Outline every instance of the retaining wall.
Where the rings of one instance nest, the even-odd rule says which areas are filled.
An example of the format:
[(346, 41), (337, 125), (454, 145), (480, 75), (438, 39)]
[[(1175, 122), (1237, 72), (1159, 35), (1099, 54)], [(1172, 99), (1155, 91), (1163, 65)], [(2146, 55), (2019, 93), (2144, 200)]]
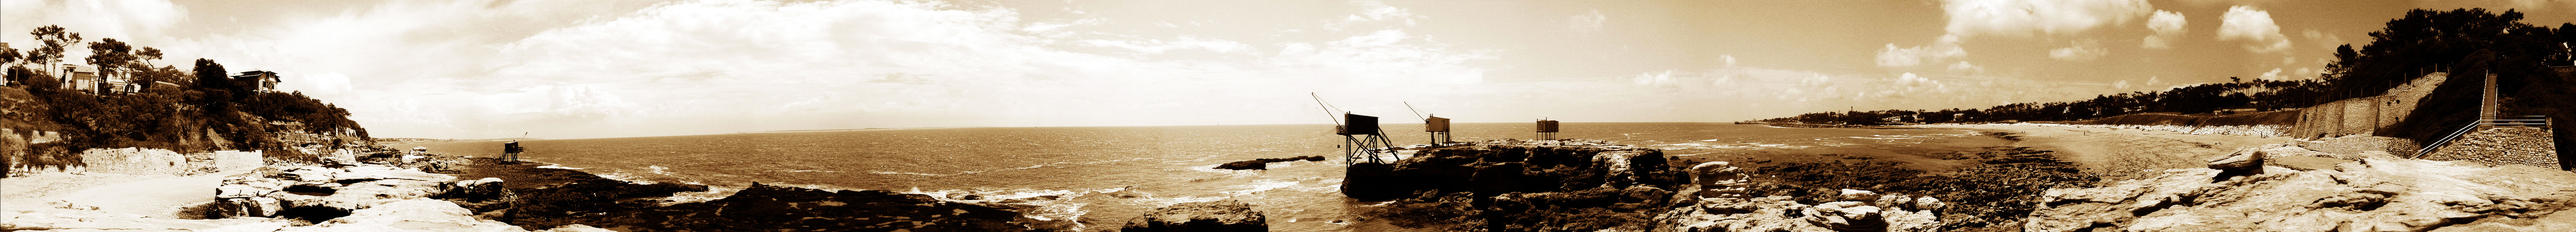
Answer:
[(2378, 96), (2349, 99), (2312, 106), (2301, 111), (2299, 121), (2289, 132), (2292, 137), (2307, 139), (2331, 138), (2349, 135), (2372, 135), (2380, 128), (2392, 125), (2409, 115), (2421, 100), (2447, 79), (2447, 73), (2433, 73), (2396, 87)]
[(2552, 134), (2546, 128), (2534, 127), (2495, 127), (2483, 129), (2464, 135), (2424, 157), (2429, 160), (2444, 161), (2462, 160), (2497, 165), (2524, 165), (2557, 169), (2561, 168)]
[(264, 165), (264, 157), (262, 153), (258, 151), (217, 151), (213, 153), (213, 165), (218, 172), (225, 172), (248, 171)]
[(181, 174), (185, 172), (188, 165), (188, 159), (180, 154), (169, 150), (157, 149), (125, 148), (123, 149), (90, 149), (82, 152), (82, 158), (88, 172), (127, 174)]
[(2401, 157), (2411, 155), (2421, 148), (2418, 144), (2406, 139), (2360, 135), (2347, 136), (2330, 138), (2314, 141), (2299, 141), (2294, 143), (2299, 146), (2311, 150), (2333, 154), (2335, 158), (2351, 160), (2360, 160), (2363, 152), (2372, 151), (2381, 151)]
[(30, 131), (18, 131), (11, 129), (0, 129), (0, 134), (18, 135), (20, 140), (27, 141), (31, 144), (51, 143), (60, 141), (60, 135), (56, 132)]

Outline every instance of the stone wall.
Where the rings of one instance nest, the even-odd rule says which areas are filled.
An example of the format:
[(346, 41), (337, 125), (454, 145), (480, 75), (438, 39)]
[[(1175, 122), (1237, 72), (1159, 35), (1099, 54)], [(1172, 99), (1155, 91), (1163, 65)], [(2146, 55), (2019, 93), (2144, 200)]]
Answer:
[(2525, 165), (2557, 169), (2561, 167), (2551, 133), (2546, 128), (2532, 127), (2493, 127), (2464, 135), (2424, 157), (2426, 159), (2440, 161), (2464, 160), (2495, 165)]
[(227, 172), (248, 171), (263, 166), (264, 164), (263, 154), (258, 151), (217, 151), (213, 153), (213, 165), (218, 172)]
[(184, 173), (188, 163), (187, 157), (169, 150), (134, 148), (123, 149), (90, 149), (82, 152), (82, 158), (88, 172), (127, 174), (177, 174)]
[(2082, 127), (2147, 130), (2145, 131), (2158, 131), (2199, 135), (2235, 135), (2268, 137), (2285, 136), (2290, 127), (2278, 125), (2224, 126), (2196, 126), (2174, 125), (2101, 125), (2067, 124), (2023, 123), (2015, 125)]
[(0, 129), (0, 134), (16, 135), (17, 137), (12, 139), (19, 139), (27, 141), (31, 144), (51, 143), (60, 141), (60, 135), (56, 132), (30, 131), (19, 131), (11, 129)]
[(2363, 152), (2372, 151), (2382, 151), (2392, 155), (2405, 156), (2412, 154), (2421, 147), (2410, 140), (2398, 138), (2369, 136), (2365, 135), (2351, 135), (2347, 136), (2330, 138), (2314, 141), (2297, 141), (2296, 145), (2312, 150), (2333, 154), (2334, 158), (2340, 158), (2350, 160), (2360, 160)]
[(2292, 137), (2309, 139), (2338, 137), (2348, 135), (2372, 135), (2380, 128), (2392, 125), (2408, 116), (2421, 100), (2447, 79), (2447, 73), (2433, 73), (2396, 87), (2378, 96), (2349, 99), (2312, 106), (2301, 111), (2298, 124), (2288, 132)]

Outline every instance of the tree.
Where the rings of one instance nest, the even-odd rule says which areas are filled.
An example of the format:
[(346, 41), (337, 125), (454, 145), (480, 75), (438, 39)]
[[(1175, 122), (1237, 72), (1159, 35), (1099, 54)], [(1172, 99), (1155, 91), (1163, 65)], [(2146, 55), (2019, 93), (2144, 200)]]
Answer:
[(19, 50), (5, 46), (5, 44), (0, 44), (0, 64), (5, 64), (14, 63), (23, 58)]
[(148, 61), (153, 60), (163, 59), (165, 55), (161, 50), (151, 47), (142, 47), (133, 54), (147, 63), (146, 66), (149, 66)]
[[(92, 54), (84, 59), (88, 63), (96, 67), (101, 77), (113, 76), (120, 73), (124, 73), (123, 69), (131, 69), (133, 64), (139, 59), (132, 53), (132, 46), (112, 38), (104, 38), (99, 42), (90, 42), (89, 47)], [(103, 88), (99, 91), (109, 91)]]
[[(48, 66), (39, 68), (51, 74), (55, 68), (49, 66), (59, 62), (65, 55), (66, 47), (80, 42), (82, 39), (79, 33), (72, 33), (57, 25), (40, 27), (29, 33), (42, 43), (39, 47), (27, 56), (30, 62), (42, 63)], [(54, 76), (62, 75), (55, 72)]]
[(234, 84), (227, 75), (228, 73), (222, 65), (212, 60), (202, 58), (195, 61), (194, 72), (195, 76), (194, 89), (204, 92), (204, 97), (198, 102), (191, 102), (195, 105), (207, 107), (207, 112), (218, 112), (222, 109), (228, 109), (234, 96), (230, 90), (234, 88)]

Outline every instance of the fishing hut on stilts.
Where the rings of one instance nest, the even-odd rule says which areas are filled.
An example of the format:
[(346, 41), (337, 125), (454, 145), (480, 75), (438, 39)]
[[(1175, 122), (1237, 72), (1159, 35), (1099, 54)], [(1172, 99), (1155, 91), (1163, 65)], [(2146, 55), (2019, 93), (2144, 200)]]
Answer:
[(1425, 124), (1425, 132), (1429, 133), (1429, 141), (1432, 146), (1445, 146), (1452, 143), (1452, 139), (1450, 125), (1450, 119), (1438, 117), (1434, 114), (1428, 117), (1423, 117), (1418, 110), (1415, 110), (1406, 102), (1407, 109), (1415, 111), (1417, 117), (1421, 117)]
[[(520, 141), (514, 139), (514, 141), (503, 143), (503, 158), (509, 163), (516, 163), (520, 162), (521, 154), (525, 152), (525, 147), (521, 145)], [(523, 133), (522, 138), (526, 138), (527, 134)]]
[[(1378, 124), (1378, 117), (1354, 114), (1344, 111), (1336, 123), (1335, 134), (1345, 137), (1345, 143), (1339, 147), (1343, 148), (1345, 152), (1344, 157), (1346, 163), (1368, 162), (1373, 163), (1391, 163), (1402, 159), (1391, 139), (1387, 137)], [(1325, 108), (1328, 114), (1332, 112), (1332, 107), (1316, 96), (1319, 105)]]
[(1559, 122), (1554, 120), (1547, 120), (1543, 119), (1536, 122), (1535, 128), (1537, 140), (1555, 140), (1559, 139), (1557, 133), (1560, 131)]

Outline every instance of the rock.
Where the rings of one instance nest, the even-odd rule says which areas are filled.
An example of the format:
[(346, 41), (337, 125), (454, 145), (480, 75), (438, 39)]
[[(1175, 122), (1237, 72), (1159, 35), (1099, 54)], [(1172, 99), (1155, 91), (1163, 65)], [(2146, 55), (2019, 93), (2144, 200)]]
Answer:
[(1842, 200), (1847, 201), (1863, 202), (1863, 204), (1867, 204), (1869, 202), (1875, 202), (1881, 198), (1879, 194), (1870, 191), (1850, 189), (1841, 189), (1839, 195)]
[(1869, 203), (1874, 206), (1880, 206), (1889, 210), (1904, 210), (1913, 207), (1913, 201), (1915, 198), (1900, 194), (1883, 195)]
[(1913, 201), (1914, 204), (1912, 209), (1928, 211), (1939, 211), (1948, 205), (1938, 199), (1928, 196), (1923, 197), (1920, 197)]
[(274, 231), (293, 223), (283, 219), (257, 218), (235, 218), (196, 220), (153, 218), (130, 214), (116, 213), (91, 209), (42, 208), (26, 209), (13, 208), (9, 211), (0, 212), (0, 230), (17, 231), (25, 230), (30, 231), (56, 230), (63, 231)]
[(929, 195), (896, 193), (882, 190), (852, 191), (848, 190), (834, 191), (756, 184), (725, 198), (703, 202), (680, 203), (666, 207), (650, 208), (614, 219), (602, 221), (629, 223), (623, 226), (649, 231), (736, 231), (827, 230), (882, 231), (901, 229), (913, 231), (1017, 231), (1070, 226), (1028, 219), (1019, 213), (988, 206), (936, 200)]
[(2278, 169), (2258, 174), (2221, 178), (2227, 172), (2216, 169), (2173, 169), (2145, 179), (2119, 181), (2099, 188), (2049, 189), (2022, 226), (2027, 231), (2417, 231), (2454, 230), (2478, 231), (2509, 230), (2561, 231), (2576, 227), (2570, 218), (2555, 218), (2558, 212), (2576, 206), (2576, 185), (2543, 183), (2576, 183), (2576, 174), (2550, 168), (2484, 165), (2366, 156), (2357, 162), (2339, 164), (2336, 168), (2305, 171)]
[(1748, 198), (1750, 181), (1745, 177), (1743, 170), (1737, 167), (1730, 166), (1730, 162), (1708, 162), (1696, 165), (1690, 170), (1691, 182), (1697, 185), (1701, 190), (1695, 193), (1698, 198)]
[(318, 222), (346, 215), (357, 210), (391, 202), (429, 197), (441, 194), (453, 189), (456, 178), (448, 175), (425, 173), (387, 165), (342, 163), (338, 168), (318, 166), (295, 166), (282, 168), (264, 167), (251, 172), (227, 177), (216, 189), (213, 217), (283, 217)]
[(1128, 221), (1121, 231), (1127, 232), (1240, 231), (1268, 231), (1266, 219), (1261, 211), (1253, 210), (1249, 204), (1233, 200), (1185, 203), (1150, 210), (1144, 216)]
[(1300, 157), (1282, 158), (1266, 158), (1251, 160), (1232, 162), (1220, 165), (1216, 168), (1220, 169), (1237, 170), (1266, 170), (1266, 163), (1298, 161), (1323, 161), (1323, 156), (1298, 156)]
[(472, 212), (447, 201), (427, 199), (411, 199), (383, 203), (369, 208), (352, 211), (348, 216), (334, 218), (308, 227), (289, 227), (279, 232), (359, 231), (527, 231), (521, 228), (495, 221), (478, 219), (472, 216)]
[(2208, 168), (2222, 171), (2220, 175), (2213, 177), (2215, 181), (2222, 181), (2232, 177), (2262, 174), (2266, 151), (2253, 148), (2247, 148), (2238, 150), (2227, 156), (2214, 160), (2209, 161)]
[(1223, 164), (1217, 167), (1218, 169), (1237, 170), (1267, 170), (1266, 165), (1268, 162), (1257, 160), (1249, 160), (1245, 161), (1240, 161)]
[[(1703, 205), (1692, 195), (1728, 192), (1691, 188), (1691, 170), (1671, 166), (1671, 159), (1658, 150), (1577, 140), (1524, 142), (1498, 141), (1424, 149), (1399, 161), (1387, 163), (1358, 163), (1348, 166), (1341, 192), (1358, 201), (1394, 201), (1367, 213), (1369, 218), (1383, 218), (1398, 224), (1459, 226), (1448, 230), (1561, 231), (1642, 230), (1652, 224), (1649, 219), (1680, 206)], [(1681, 207), (1703, 212), (1706, 207)], [(1677, 188), (1688, 195), (1674, 193)]]
[(1817, 205), (1805, 211), (1807, 221), (1818, 226), (1838, 231), (1862, 231), (1882, 229), (1886, 226), (1886, 221), (1881, 218), (1881, 208), (1861, 202), (1843, 201), (1839, 202), (1831, 202)]

